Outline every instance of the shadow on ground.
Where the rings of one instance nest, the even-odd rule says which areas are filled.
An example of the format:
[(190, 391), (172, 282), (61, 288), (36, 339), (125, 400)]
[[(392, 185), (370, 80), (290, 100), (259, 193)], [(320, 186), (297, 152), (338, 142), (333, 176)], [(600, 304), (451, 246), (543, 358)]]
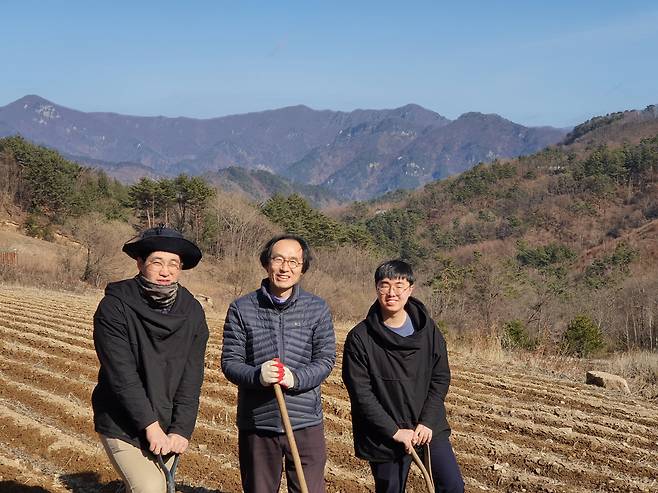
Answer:
[(104, 483), (100, 481), (97, 473), (88, 471), (80, 473), (68, 474), (60, 476), (60, 482), (69, 490), (74, 493), (124, 493), (123, 483), (119, 480)]
[(5, 493), (50, 493), (50, 491), (39, 486), (30, 486), (22, 484), (12, 480), (7, 481), (0, 481), (0, 492)]
[(196, 487), (188, 485), (182, 484), (177, 484), (176, 491), (180, 493), (229, 493), (229, 492), (221, 490), (209, 489), (201, 487)]
[[(69, 474), (61, 476), (60, 480), (65, 486), (69, 490), (73, 493), (125, 493), (122, 481), (112, 481), (108, 483), (103, 483), (99, 481), (98, 473), (93, 472), (82, 472), (84, 473)], [(181, 493), (230, 493), (221, 490), (211, 489), (178, 483), (176, 485), (176, 492)], [(42, 488), (28, 489), (32, 487), (24, 486), (25, 489), (7, 490), (7, 493), (49, 493), (51, 492)], [(2, 488), (2, 483), (0, 483), (0, 492), (5, 493), (5, 489)]]

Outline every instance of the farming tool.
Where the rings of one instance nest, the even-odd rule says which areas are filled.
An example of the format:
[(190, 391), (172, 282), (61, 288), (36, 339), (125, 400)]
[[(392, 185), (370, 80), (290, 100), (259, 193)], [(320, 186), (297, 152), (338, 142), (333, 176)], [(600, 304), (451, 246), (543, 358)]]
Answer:
[(178, 463), (180, 457), (179, 454), (175, 454), (173, 463), (170, 469), (168, 468), (163, 459), (161, 454), (157, 454), (156, 457), (157, 462), (160, 468), (163, 472), (165, 476), (166, 480), (166, 489), (167, 493), (175, 493), (175, 474)]
[(306, 483), (300, 458), (286, 406), (282, 390), (280, 384), (276, 383), (273, 386), (287, 438), (292, 452), (295, 469), (299, 479), (300, 487), (302, 493), (308, 493), (308, 489)]
[(429, 461), (429, 445), (426, 445), (426, 448), (424, 456), (427, 462), (424, 464), (419, 457), (417, 453), (413, 447), (410, 453), (412, 457), (414, 462), (421, 471), (425, 480), (426, 485), (429, 493), (434, 493), (435, 491), (433, 480), (430, 472), (431, 468)]

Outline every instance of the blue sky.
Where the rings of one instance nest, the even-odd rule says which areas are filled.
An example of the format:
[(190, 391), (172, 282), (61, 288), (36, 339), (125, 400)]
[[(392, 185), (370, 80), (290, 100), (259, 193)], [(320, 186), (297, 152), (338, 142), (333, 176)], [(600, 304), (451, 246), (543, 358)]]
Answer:
[(349, 111), (359, 108), (383, 109), (414, 102), (452, 119), (467, 111), (493, 112), (524, 125), (571, 126), (596, 115), (658, 103), (658, 5), (655, 1), (559, 0), (551, 1), (464, 1), (455, 7), (452, 2), (286, 1), (93, 2), (24, 0), (0, 3), (0, 107), (27, 94), (37, 94), (59, 104), (84, 111), (109, 111), (137, 115), (186, 116), (204, 118), (304, 104), (313, 108)]

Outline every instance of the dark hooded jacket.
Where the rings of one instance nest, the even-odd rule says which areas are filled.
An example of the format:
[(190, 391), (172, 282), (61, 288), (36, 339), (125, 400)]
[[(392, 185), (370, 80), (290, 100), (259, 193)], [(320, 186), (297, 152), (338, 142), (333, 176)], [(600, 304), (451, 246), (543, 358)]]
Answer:
[(148, 449), (144, 428), (157, 420), (165, 433), (177, 433), (189, 440), (195, 425), (204, 370), (204, 355), (209, 333), (202, 307), (186, 288), (179, 286), (176, 300), (168, 313), (163, 313), (148, 306), (140, 294), (137, 283), (134, 278), (109, 284), (94, 316), (94, 344), (100, 363), (98, 382), (92, 394), (95, 429), (100, 434), (125, 441), (143, 449)]
[(419, 423), (431, 428), (434, 440), (446, 439), (450, 433), (444, 402), (450, 384), (450, 374), (445, 340), (423, 304), (411, 296), (404, 307), (416, 330), (409, 337), (402, 337), (384, 326), (377, 301), (370, 309), (366, 318), (350, 331), (345, 341), (343, 358), (342, 375), (350, 397), (355, 452), (357, 457), (374, 462), (387, 462), (396, 460), (405, 455), (404, 446), (391, 438), (398, 429), (414, 429)]

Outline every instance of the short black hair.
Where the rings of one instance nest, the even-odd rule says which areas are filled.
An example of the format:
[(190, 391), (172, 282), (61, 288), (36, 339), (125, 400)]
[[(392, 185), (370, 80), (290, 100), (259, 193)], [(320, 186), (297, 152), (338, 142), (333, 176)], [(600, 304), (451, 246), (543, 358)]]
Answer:
[(286, 233), (286, 234), (277, 235), (270, 239), (263, 247), (260, 254), (260, 263), (265, 269), (269, 264), (274, 244), (282, 240), (293, 240), (298, 242), (302, 249), (303, 260), (302, 265), (302, 273), (305, 273), (309, 267), (313, 258), (309, 244), (305, 239), (298, 235)]
[(376, 285), (384, 279), (403, 279), (408, 281), (410, 285), (413, 285), (415, 281), (415, 277), (411, 265), (406, 261), (399, 259), (395, 259), (382, 262), (375, 271), (374, 277)]

